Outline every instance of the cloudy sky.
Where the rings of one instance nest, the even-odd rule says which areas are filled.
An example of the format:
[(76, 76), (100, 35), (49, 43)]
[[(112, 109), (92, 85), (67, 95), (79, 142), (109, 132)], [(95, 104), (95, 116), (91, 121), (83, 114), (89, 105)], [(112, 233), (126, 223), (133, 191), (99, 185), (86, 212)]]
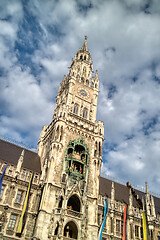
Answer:
[(71, 59), (82, 45), (84, 40), (84, 36), (88, 35), (88, 47), (91, 53), (95, 72), (97, 68), (100, 80), (100, 90), (98, 104), (97, 118), (105, 122), (105, 138), (103, 154), (103, 163), (102, 172), (125, 182), (129, 180), (133, 185), (144, 186), (148, 180), (149, 189), (160, 194), (160, 63), (160, 7), (159, 0), (72, 0), (66, 1), (48, 0), (20, 1), (0, 0), (0, 138), (10, 138), (35, 148), (37, 147), (37, 143), (42, 126), (50, 123), (54, 109), (58, 86), (71, 63)]

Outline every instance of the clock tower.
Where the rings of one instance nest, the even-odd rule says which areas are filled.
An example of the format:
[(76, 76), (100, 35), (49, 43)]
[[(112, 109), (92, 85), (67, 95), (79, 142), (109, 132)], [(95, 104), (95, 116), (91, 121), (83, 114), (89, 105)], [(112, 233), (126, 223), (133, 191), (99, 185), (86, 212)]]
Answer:
[(83, 45), (76, 54), (74, 59), (72, 59), (68, 75), (63, 77), (59, 87), (54, 114), (52, 121), (49, 126), (44, 126), (41, 133), (39, 141), (38, 151), (41, 161), (41, 167), (42, 173), (41, 182), (43, 189), (40, 208), (35, 229), (35, 239), (84, 239), (89, 240), (97, 239), (98, 233), (98, 224), (97, 219), (99, 188), (99, 182), (100, 170), (102, 162), (102, 148), (104, 136), (104, 129), (103, 122), (96, 120), (97, 102), (99, 82), (97, 70), (92, 78), (93, 70), (90, 53), (87, 48), (87, 38), (86, 36)]

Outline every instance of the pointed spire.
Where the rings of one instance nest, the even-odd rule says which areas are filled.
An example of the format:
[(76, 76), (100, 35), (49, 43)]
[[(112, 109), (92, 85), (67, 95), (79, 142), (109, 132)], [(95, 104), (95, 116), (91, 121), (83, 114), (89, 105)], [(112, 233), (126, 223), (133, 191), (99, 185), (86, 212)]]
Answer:
[(149, 194), (148, 185), (147, 181), (145, 182), (146, 188), (146, 194)]
[(23, 149), (20, 156), (18, 160), (16, 171), (16, 176), (19, 172), (20, 173), (21, 168), (23, 163), (25, 150)]
[(95, 76), (95, 80), (96, 80), (100, 79), (98, 77), (98, 70), (96, 70)]
[(114, 182), (112, 182), (111, 191), (111, 199), (114, 200), (115, 200), (115, 189)]
[(87, 36), (85, 36), (85, 38), (82, 48), (83, 51), (88, 51), (87, 46)]
[(155, 209), (155, 205), (153, 196), (151, 196), (151, 204), (152, 214), (155, 218), (156, 216)]

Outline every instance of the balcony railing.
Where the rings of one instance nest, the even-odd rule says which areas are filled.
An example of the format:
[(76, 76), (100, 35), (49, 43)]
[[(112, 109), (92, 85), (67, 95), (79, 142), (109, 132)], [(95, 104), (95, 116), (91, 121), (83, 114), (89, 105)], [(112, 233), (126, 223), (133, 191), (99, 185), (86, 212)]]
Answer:
[(73, 240), (75, 238), (67, 237), (63, 237), (63, 240)]
[[(67, 237), (62, 236), (64, 237), (60, 238), (62, 240), (62, 239), (65, 240), (73, 240), (75, 238)], [(58, 240), (58, 238), (59, 240), (58, 236), (54, 236), (53, 235), (52, 240)]]
[(75, 217), (81, 218), (82, 214), (79, 212), (73, 210), (67, 209), (66, 210), (67, 215), (71, 215)]
[[(81, 218), (82, 214), (82, 213), (69, 209), (65, 209), (65, 214), (68, 215), (73, 216), (79, 218)], [(61, 214), (61, 210), (63, 209), (60, 208), (56, 208), (55, 210), (55, 214)]]

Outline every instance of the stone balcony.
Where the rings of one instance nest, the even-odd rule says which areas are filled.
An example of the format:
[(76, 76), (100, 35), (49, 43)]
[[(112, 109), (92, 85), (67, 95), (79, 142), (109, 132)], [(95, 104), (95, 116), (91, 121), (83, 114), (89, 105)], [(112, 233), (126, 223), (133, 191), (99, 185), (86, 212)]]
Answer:
[[(59, 239), (63, 240), (70, 240), (75, 239), (70, 237), (64, 237), (64, 236)], [(54, 240), (58, 240), (58, 238), (59, 240), (58, 236), (54, 236), (50, 239)]]
[[(65, 215), (72, 216), (70, 217), (75, 217), (79, 219), (81, 219), (81, 218), (83, 214), (79, 212), (69, 209), (65, 209), (64, 211)], [(55, 209), (55, 214), (58, 215), (60, 215), (62, 213), (62, 209), (58, 208)]]

